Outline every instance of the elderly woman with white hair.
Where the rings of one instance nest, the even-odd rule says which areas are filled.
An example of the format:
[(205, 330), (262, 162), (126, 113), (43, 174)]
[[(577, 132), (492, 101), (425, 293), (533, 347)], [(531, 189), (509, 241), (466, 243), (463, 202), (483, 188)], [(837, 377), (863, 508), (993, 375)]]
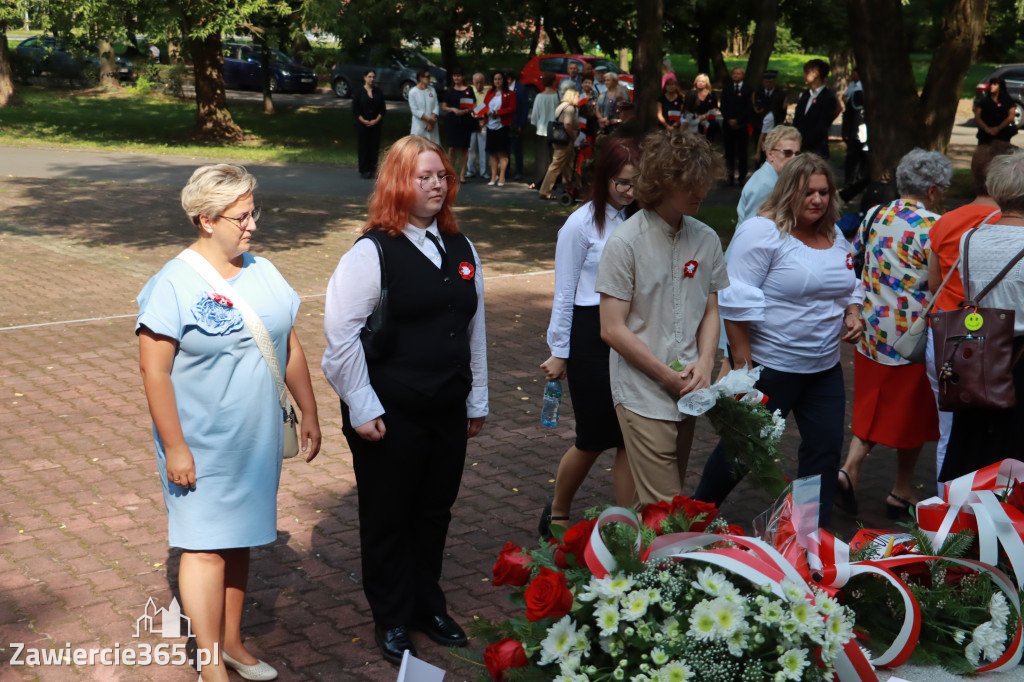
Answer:
[(300, 300), (271, 262), (248, 253), (261, 211), (254, 202), (255, 178), (238, 165), (220, 164), (198, 168), (181, 193), (181, 202), (197, 237), (179, 257), (168, 262), (141, 290), (136, 328), (140, 346), (140, 369), (152, 419), (157, 462), (168, 521), (170, 546), (182, 548), (178, 581), (181, 598), (199, 649), (220, 652), (219, 659), (201, 668), (205, 682), (227, 682), (227, 665), (249, 680), (273, 680), (277, 670), (246, 651), (240, 630), (252, 546), (269, 544), (277, 540), (276, 499), (282, 464), (285, 421), (276, 377), (282, 377), (301, 411), (299, 438), (308, 463), (319, 451), (321, 439), (316, 403), (305, 357), (294, 328)]
[[(1003, 213), (993, 224), (983, 224), (961, 238), (960, 252), (964, 252), (964, 241), (970, 237), (966, 263), (960, 263), (960, 275), (969, 274), (969, 280), (963, 283), (968, 296), (975, 296), (994, 279), (1006, 265), (1024, 249), (1024, 151), (1018, 150), (1012, 154), (997, 156), (988, 166), (987, 191)], [(1024, 459), (1024, 362), (1018, 361), (1013, 366), (1013, 382), (1017, 398), (1015, 407), (1004, 409), (979, 409), (954, 412), (949, 445), (938, 480), (947, 481), (1004, 459)], [(1024, 270), (1019, 261), (982, 300), (984, 307), (1015, 310), (1013, 356), (1018, 359), (1024, 347)]]
[(902, 157), (895, 176), (900, 199), (870, 210), (858, 230), (853, 252), (865, 254), (862, 274), (864, 334), (858, 346), (854, 364), (854, 405), (852, 427), (853, 436), (846, 460), (838, 475), (837, 506), (854, 516), (859, 512), (855, 494), (861, 465), (877, 442), (897, 450), (896, 479), (887, 497), (885, 509), (889, 518), (906, 517), (917, 501), (912, 486), (913, 474), (923, 443), (939, 439), (937, 411), (924, 364), (911, 363), (894, 350), (895, 341), (912, 326), (932, 297), (929, 287), (929, 229), (938, 219), (943, 194), (953, 175), (953, 163), (939, 152), (914, 149)]

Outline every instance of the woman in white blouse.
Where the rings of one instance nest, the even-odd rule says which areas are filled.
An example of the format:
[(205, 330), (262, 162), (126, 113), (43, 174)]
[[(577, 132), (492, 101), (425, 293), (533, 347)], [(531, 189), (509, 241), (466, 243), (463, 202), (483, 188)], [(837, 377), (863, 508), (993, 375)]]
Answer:
[[(720, 293), (720, 308), (726, 327), (734, 367), (762, 365), (758, 388), (768, 396), (768, 409), (780, 409), (784, 417), (793, 411), (802, 438), (798, 451), (798, 477), (821, 474), (819, 522), (822, 527), (830, 522), (844, 432), (845, 397), (839, 342), (856, 343), (863, 333), (860, 315), (861, 291), (853, 270), (851, 248), (835, 224), (838, 216), (837, 191), (832, 173), (826, 162), (816, 155), (800, 155), (784, 167), (775, 186), (757, 216), (739, 225), (728, 264), (730, 287)], [(695, 497), (720, 505), (745, 472), (736, 471), (721, 441), (709, 458)]]
[(613, 477), (616, 505), (631, 506), (635, 487), (626, 459), (622, 434), (614, 411), (609, 378), (609, 347), (600, 337), (599, 294), (594, 290), (598, 267), (605, 242), (616, 227), (634, 211), (633, 186), (641, 153), (635, 141), (625, 138), (609, 138), (599, 153), (593, 169), (592, 199), (574, 212), (559, 231), (555, 259), (555, 293), (547, 338), (551, 355), (541, 366), (548, 380), (567, 377), (576, 421), (576, 442), (563, 455), (556, 475), (554, 496), (543, 511), (538, 530), (543, 537), (550, 538), (549, 524), (567, 525), (573, 497), (599, 455), (606, 449), (617, 448)]
[(417, 83), (414, 88), (410, 88), (408, 99), (411, 115), (411, 135), (418, 135), (438, 144), (440, 143), (438, 117), (440, 104), (435, 90), (431, 85), (431, 74), (427, 68), (422, 68), (417, 74)]
[[(357, 484), (363, 587), (375, 621), (375, 637), (385, 659), (398, 665), (407, 649), (416, 654), (408, 631), (415, 628), (443, 645), (465, 646), (467, 636), (449, 615), (440, 582), (447, 530), (463, 472), (467, 440), (481, 431), (488, 410), (484, 294), (480, 262), (474, 246), (459, 231), (451, 208), (459, 187), (452, 167), (441, 147), (419, 136), (406, 136), (391, 146), (383, 163), (369, 205), (364, 234), (342, 258), (328, 285), (325, 312), (326, 349), (322, 361), (323, 373), (342, 401), (343, 432), (350, 447)], [(369, 319), (381, 300), (382, 278), (388, 284), (385, 321), (374, 339), (362, 338)]]

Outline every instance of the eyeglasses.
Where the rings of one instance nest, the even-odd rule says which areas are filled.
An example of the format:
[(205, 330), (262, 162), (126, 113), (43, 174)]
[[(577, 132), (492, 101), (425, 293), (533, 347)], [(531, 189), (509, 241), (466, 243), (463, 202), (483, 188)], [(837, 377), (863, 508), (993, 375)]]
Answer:
[(241, 217), (234, 218), (224, 215), (217, 216), (225, 219), (235, 224), (237, 228), (243, 231), (250, 218), (254, 223), (259, 220), (261, 213), (261, 207), (256, 207), (250, 212), (244, 213)]
[(770, 151), (774, 151), (784, 156), (783, 157), (788, 159), (801, 153), (799, 150), (793, 151), (795, 150), (786, 149), (770, 148)]
[(454, 175), (448, 174), (443, 175), (424, 175), (416, 178), (416, 182), (421, 190), (426, 191), (430, 190), (436, 185), (444, 187), (454, 178)]
[(619, 179), (614, 179), (613, 181), (614, 187), (617, 192), (624, 193), (629, 191), (633, 189), (636, 183), (634, 183)]

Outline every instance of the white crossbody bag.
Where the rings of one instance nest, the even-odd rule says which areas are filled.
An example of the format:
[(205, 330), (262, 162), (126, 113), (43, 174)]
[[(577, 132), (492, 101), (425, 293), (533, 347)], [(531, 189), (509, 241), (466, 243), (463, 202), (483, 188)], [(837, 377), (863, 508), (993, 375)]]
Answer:
[(297, 419), (294, 409), (288, 399), (286, 388), (273, 342), (268, 331), (260, 318), (248, 304), (202, 255), (191, 249), (184, 249), (176, 258), (189, 264), (217, 293), (227, 297), (242, 314), (245, 324), (254, 340), (269, 368), (276, 384), (279, 402), (283, 412), (283, 457), (287, 459), (297, 456), (299, 449), (296, 427)]

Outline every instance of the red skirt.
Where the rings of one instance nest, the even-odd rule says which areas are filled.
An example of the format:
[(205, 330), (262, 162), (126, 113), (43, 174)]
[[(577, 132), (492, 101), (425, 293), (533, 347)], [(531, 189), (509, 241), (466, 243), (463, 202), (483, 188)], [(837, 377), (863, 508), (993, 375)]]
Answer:
[(913, 448), (939, 439), (938, 418), (934, 395), (928, 381), (924, 364), (886, 365), (876, 362), (859, 352), (855, 352), (854, 403), (852, 431), (860, 439), (895, 448)]

